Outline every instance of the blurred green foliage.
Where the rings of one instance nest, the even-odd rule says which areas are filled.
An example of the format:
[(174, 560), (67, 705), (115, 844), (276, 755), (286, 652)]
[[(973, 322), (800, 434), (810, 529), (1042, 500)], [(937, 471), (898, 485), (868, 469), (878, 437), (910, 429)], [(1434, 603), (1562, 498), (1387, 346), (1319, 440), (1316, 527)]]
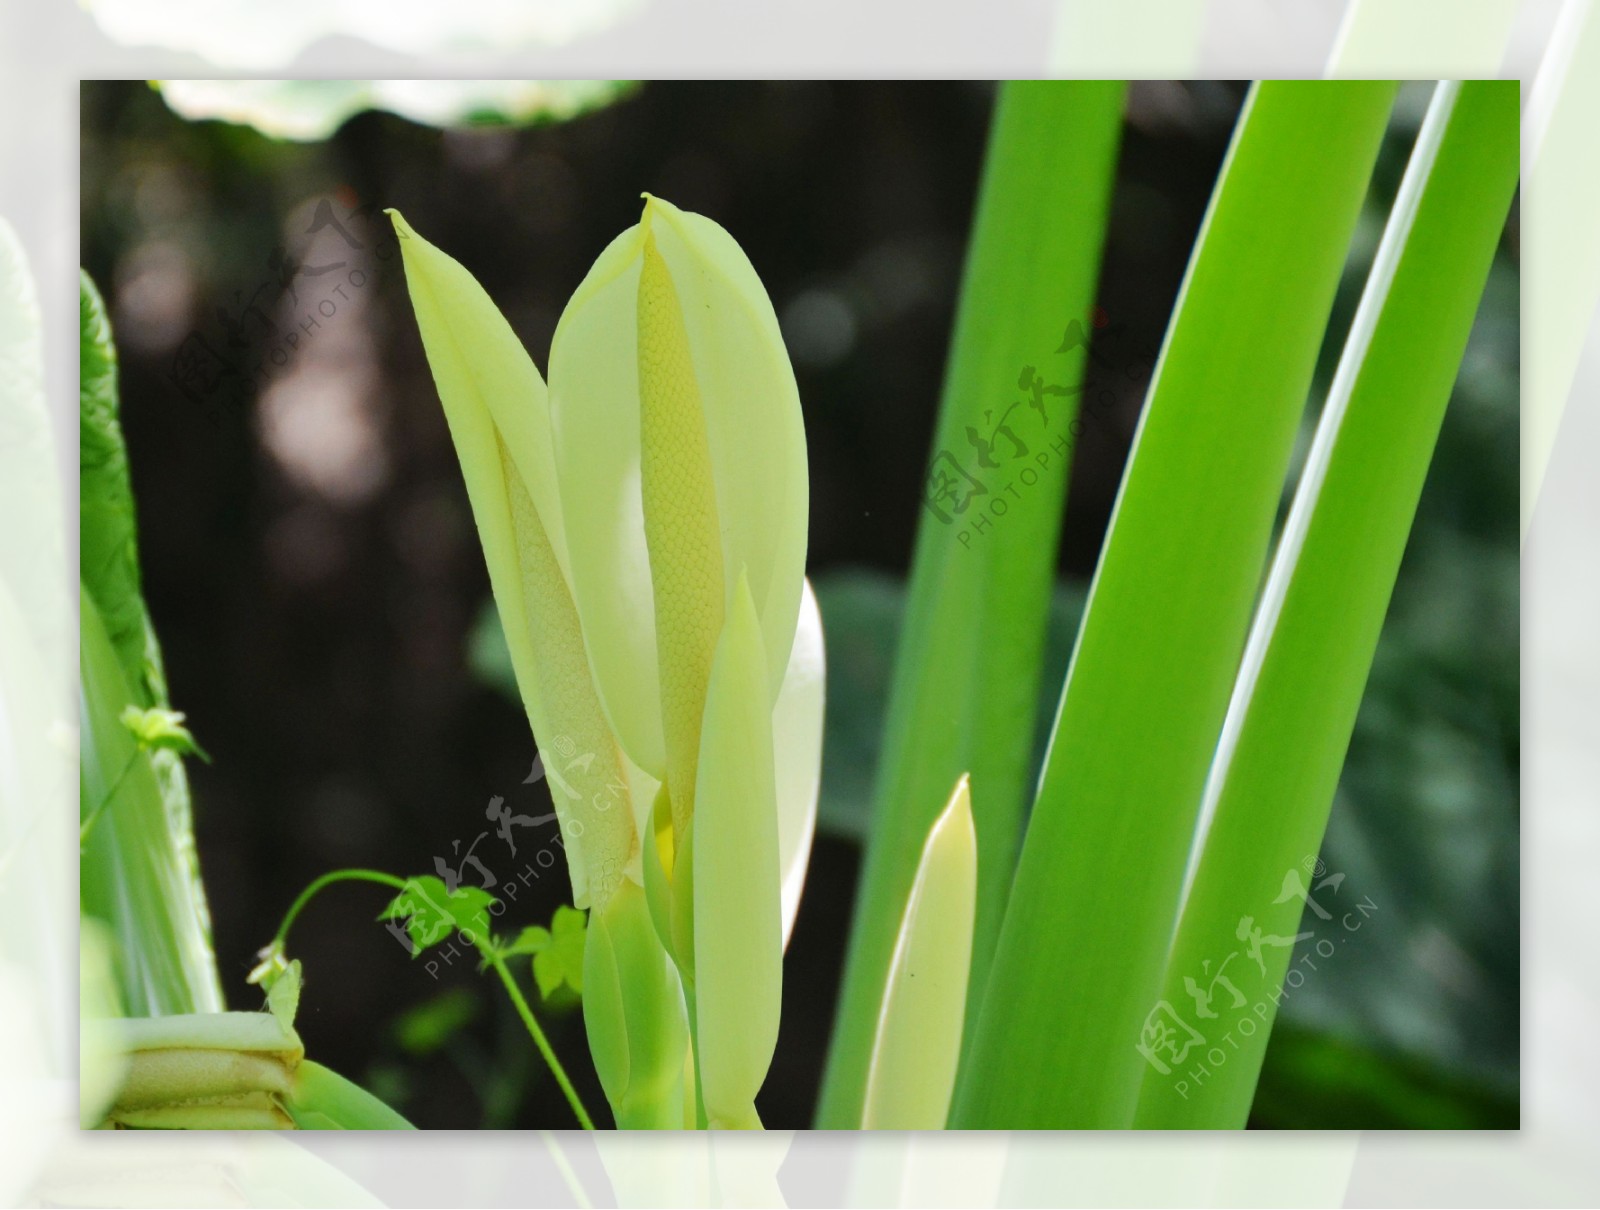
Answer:
[(480, 1008), (479, 998), (466, 988), (454, 987), (401, 1013), (393, 1023), (394, 1035), (401, 1049), (408, 1054), (423, 1057), (439, 1051), (465, 1026), (473, 1020)]

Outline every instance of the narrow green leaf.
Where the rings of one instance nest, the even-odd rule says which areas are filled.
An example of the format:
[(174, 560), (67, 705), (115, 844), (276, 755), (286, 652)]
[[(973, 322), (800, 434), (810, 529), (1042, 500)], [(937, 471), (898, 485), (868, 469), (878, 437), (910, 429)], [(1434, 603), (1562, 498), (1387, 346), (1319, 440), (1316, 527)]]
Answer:
[(942, 1129), (945, 1125), (960, 1057), (976, 898), (977, 856), (968, 777), (961, 777), (945, 809), (929, 831), (897, 940), (868, 1071), (861, 1127), (867, 1129)]
[(1160, 986), (1200, 795), (1242, 649), (1293, 442), (1334, 294), (1396, 88), (1392, 83), (1288, 82), (1256, 85), (1245, 106), (1176, 306), (1093, 583), (975, 1032), (960, 1078), (951, 1124), (963, 1128), (1125, 1128), (1133, 1119), (1143, 1063), (1133, 1044)]
[[(1154, 1127), (1240, 1128), (1245, 1124), (1292, 948), (1259, 939), (1297, 936), (1308, 900), (1316, 904), (1303, 926), (1332, 948), (1343, 941), (1359, 910), (1332, 870), (1318, 878), (1316, 856), (1432, 453), (1518, 176), (1518, 89), (1514, 81), (1439, 84), (1375, 260), (1251, 632), (1204, 804), (1211, 823), (1168, 964), (1165, 991), (1149, 1004), (1142, 1044), (1149, 1053), (1136, 1124)], [(1205, 1063), (1204, 1052), (1228, 1033), (1225, 1063)]]
[(90, 277), (81, 273), (80, 288), (80, 581), (98, 605), (137, 706), (169, 705), (160, 653), (144, 607), (137, 551), (136, 520), (127, 456), (120, 424), (116, 353), (106, 309)]
[[(970, 769), (977, 796), (978, 904), (973, 949), (974, 995), (987, 969), (1011, 877), (1029, 774), (1041, 660), (1086, 350), (1081, 341), (1062, 352), (1064, 331), (1086, 320), (1093, 302), (1118, 147), (1124, 86), (1118, 82), (1011, 82), (1001, 86), (971, 241), (913, 565), (910, 602), (898, 649), (872, 819), (818, 1125), (836, 1128), (857, 1125), (879, 1005), (923, 839), (957, 775)], [(1037, 413), (1019, 379), (1030, 371), (1043, 389)], [(1010, 407), (1009, 426), (1027, 453), (995, 433)], [(990, 451), (986, 468), (968, 430)]]
[(407, 282), (421, 336), (461, 467), (521, 697), (552, 784), (553, 805), (559, 817), (575, 903), (582, 907), (604, 904), (636, 852), (632, 802), (622, 758), (597, 695), (582, 628), (568, 582), (560, 500), (556, 488), (546, 384), (504, 317), (467, 269), (414, 232), (397, 212), (390, 211), (402, 250)]
[(201, 899), (197, 897), (187, 854), (174, 832), (151, 754), (141, 748), (120, 717), (134, 697), (92, 597), (80, 590), (80, 818), (87, 826), (80, 854), (80, 903), (83, 914), (105, 921), (115, 938), (115, 967), (124, 1006), (134, 1017), (220, 1011), (223, 1003)]
[[(117, 669), (96, 669), (97, 692), (125, 694), (116, 711), (143, 719), (173, 717), (158, 643), (142, 595), (137, 553), (135, 515), (126, 451), (120, 426), (115, 347), (104, 305), (87, 274), (80, 274), (80, 590), (93, 603)], [(181, 756), (184, 746), (176, 735), (156, 735), (140, 760), (155, 779), (166, 838), (155, 838), (156, 814), (142, 803), (128, 811), (126, 843), (155, 845), (161, 856), (117, 848), (110, 837), (101, 837), (86, 851), (81, 872), (82, 901), (120, 918), (105, 917), (120, 937), (122, 976), (132, 979), (142, 960), (126, 952), (135, 937), (150, 936), (158, 946), (181, 915), (186, 961), (174, 964), (171, 953), (154, 964), (198, 981), (187, 991), (123, 988), (130, 1013), (220, 1008), (222, 1003), (210, 951), (209, 914), (194, 847), (190, 792)], [(120, 899), (116, 887), (141, 883), (146, 875), (116, 870), (118, 864), (168, 863), (187, 885), (188, 909), (141, 898)], [(119, 765), (84, 806), (80, 819), (101, 826), (95, 810), (103, 806), (122, 769)], [(104, 738), (105, 719), (96, 717), (101, 742), (119, 750), (121, 745)], [(162, 917), (145, 928), (146, 912)], [(153, 716), (137, 713), (151, 710), (167, 712)], [(102, 877), (108, 886), (89, 885)], [(157, 1010), (156, 1003), (180, 1006)]]

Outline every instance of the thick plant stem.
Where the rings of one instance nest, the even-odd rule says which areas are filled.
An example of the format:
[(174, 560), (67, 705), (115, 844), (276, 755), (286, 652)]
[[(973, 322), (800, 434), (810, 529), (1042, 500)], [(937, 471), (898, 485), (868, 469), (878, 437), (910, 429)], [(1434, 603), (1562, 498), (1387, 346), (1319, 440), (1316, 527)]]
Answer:
[(693, 1085), (694, 1127), (701, 1130), (708, 1129), (708, 1120), (703, 1098), (700, 1073), (700, 1049), (697, 1013), (697, 999), (692, 979), (685, 979), (684, 989), (690, 1038), (690, 1051), (688, 1073)]

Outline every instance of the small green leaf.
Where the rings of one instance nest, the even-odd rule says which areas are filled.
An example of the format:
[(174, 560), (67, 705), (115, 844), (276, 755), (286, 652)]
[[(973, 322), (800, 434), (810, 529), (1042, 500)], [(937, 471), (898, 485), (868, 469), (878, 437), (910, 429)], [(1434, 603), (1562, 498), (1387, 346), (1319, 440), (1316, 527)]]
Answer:
[(547, 950), (535, 955), (532, 965), (534, 977), (542, 997), (548, 999), (561, 985), (564, 975), (560, 959), (553, 950)]
[[(548, 998), (565, 982), (578, 994), (582, 994), (586, 922), (584, 913), (564, 905), (557, 908), (545, 945), (535, 954), (533, 965), (534, 978), (543, 997)], [(525, 937), (535, 929), (524, 930)]]
[(301, 963), (297, 960), (289, 962), (285, 968), (270, 977), (265, 983), (267, 1007), (274, 1017), (287, 1029), (292, 1029), (299, 1004), (303, 981)]
[(141, 748), (150, 751), (169, 750), (184, 755), (195, 755), (210, 764), (210, 758), (198, 744), (184, 722), (186, 716), (183, 712), (157, 707), (142, 709), (130, 703), (122, 712), (119, 720), (135, 737)]
[(499, 948), (501, 958), (536, 954), (546, 949), (551, 943), (551, 932), (540, 926), (528, 926), (522, 930), (515, 940)]
[(413, 958), (458, 930), (466, 934), (469, 940), (487, 939), (489, 935), (489, 909), (496, 899), (480, 887), (461, 886), (451, 893), (442, 880), (431, 874), (408, 879), (406, 886), (386, 907), (379, 920), (403, 919), (413, 943)]

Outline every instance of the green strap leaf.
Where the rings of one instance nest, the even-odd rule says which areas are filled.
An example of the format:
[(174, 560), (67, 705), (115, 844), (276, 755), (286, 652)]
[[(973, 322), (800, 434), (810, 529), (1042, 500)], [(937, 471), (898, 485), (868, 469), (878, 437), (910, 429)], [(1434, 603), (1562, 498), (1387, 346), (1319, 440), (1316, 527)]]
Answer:
[(169, 706), (160, 652), (145, 610), (137, 552), (136, 518), (127, 457), (119, 417), (117, 358), (106, 308), (88, 274), (80, 273), (80, 580), (97, 604), (137, 706)]
[[(1155, 1127), (1241, 1128), (1245, 1124), (1292, 949), (1258, 939), (1297, 936), (1308, 900), (1319, 905), (1303, 925), (1330, 947), (1345, 940), (1358, 907), (1332, 871), (1318, 878), (1315, 861), (1424, 480), (1518, 177), (1518, 92), (1516, 82), (1441, 83), (1420, 134), (1350, 332), (1253, 626), (1204, 803), (1210, 825), (1168, 964), (1164, 990), (1148, 1004), (1139, 1043), (1147, 1060), (1136, 1125)], [(1226, 1061), (1197, 1082), (1188, 1078), (1190, 1051), (1204, 1049), (1230, 1034)]]
[(1201, 793), (1240, 658), (1294, 439), (1337, 284), (1396, 89), (1391, 82), (1288, 82), (1257, 84), (1247, 100), (1176, 306), (1090, 593), (983, 1002), (958, 1089), (951, 1125), (961, 1128), (1126, 1128), (1132, 1121), (1144, 1062), (1133, 1045), (1160, 986)]
[[(971, 241), (913, 564), (907, 615), (900, 638), (866, 852), (818, 1125), (843, 1129), (859, 1123), (866, 1069), (895, 940), (923, 840), (955, 778), (968, 769), (980, 790), (975, 819), (980, 857), (969, 1027), (1004, 911), (1027, 797), (1042, 658), (1087, 342), (1080, 338), (1093, 304), (1118, 149), (1125, 86), (1116, 82), (1023, 81), (1001, 85)], [(1008, 423), (1027, 453), (996, 434), (995, 404), (1016, 403)], [(1038, 410), (1020, 384), (1024, 372), (1040, 390)], [(969, 433), (990, 446), (986, 468)], [(1079, 339), (1063, 341), (1076, 321)]]

